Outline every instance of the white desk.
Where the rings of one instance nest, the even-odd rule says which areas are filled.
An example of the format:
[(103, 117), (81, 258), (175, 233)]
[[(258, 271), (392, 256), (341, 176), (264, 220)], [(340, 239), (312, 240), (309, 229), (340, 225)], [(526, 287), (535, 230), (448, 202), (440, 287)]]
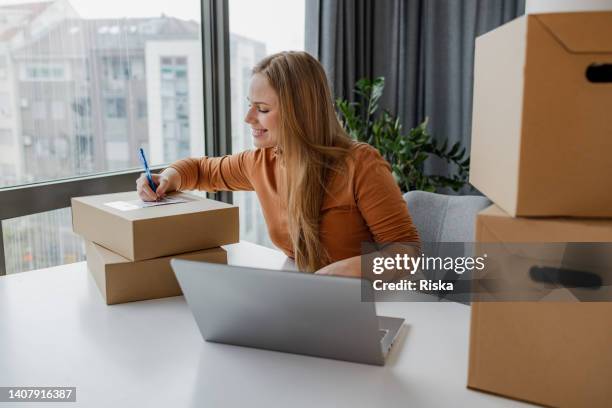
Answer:
[[(204, 342), (183, 298), (179, 297), (106, 306), (89, 274), (85, 262), (0, 277), (0, 386), (77, 386), (77, 403), (64, 403), (65, 407), (213, 407), (217, 406), (286, 407), (492, 407), (528, 406), (514, 401), (466, 389), (469, 330), (469, 307), (452, 303), (378, 303), (379, 314), (406, 318), (407, 324), (385, 367), (380, 367)], [(278, 269), (294, 266), (282, 253), (252, 244), (243, 242), (227, 246), (230, 264), (266, 267)], [(63, 406), (52, 402), (53, 407)]]

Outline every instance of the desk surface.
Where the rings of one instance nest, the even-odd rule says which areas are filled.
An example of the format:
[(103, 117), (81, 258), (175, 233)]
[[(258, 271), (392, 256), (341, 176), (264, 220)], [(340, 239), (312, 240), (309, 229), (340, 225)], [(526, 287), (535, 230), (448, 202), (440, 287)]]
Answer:
[[(438, 407), (442, 406), (493, 407), (528, 406), (518, 402), (466, 389), (469, 331), (469, 307), (453, 303), (377, 303), (377, 312), (382, 315), (404, 317), (407, 324), (391, 352), (386, 367), (380, 367), (204, 342), (182, 296), (110, 306), (105, 305), (85, 263), (81, 262), (58, 267), (0, 277), (0, 386), (77, 386), (77, 403), (66, 403), (65, 407), (203, 407), (224, 406), (274, 407), (278, 406), (305, 407)], [(245, 242), (226, 246), (230, 264), (293, 270), (293, 264), (280, 252)]]

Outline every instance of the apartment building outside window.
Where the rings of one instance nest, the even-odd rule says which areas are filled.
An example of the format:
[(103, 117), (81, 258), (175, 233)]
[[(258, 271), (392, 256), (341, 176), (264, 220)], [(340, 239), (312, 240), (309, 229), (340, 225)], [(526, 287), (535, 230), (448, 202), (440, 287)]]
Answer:
[[(203, 100), (201, 50), (200, 0), (178, 0), (167, 7), (149, 3), (132, 4), (111, 0), (102, 3), (91, 0), (56, 0), (45, 2), (12, 0), (19, 5), (0, 5), (0, 17), (10, 14), (12, 23), (10, 30), (0, 25), (0, 127), (0, 188), (138, 168), (137, 148), (146, 148), (152, 166), (159, 166), (183, 157), (204, 155)], [(84, 259), (84, 247), (80, 238), (72, 234), (69, 208), (2, 221), (2, 228), (7, 274)], [(172, 78), (147, 71), (147, 55), (155, 55), (159, 42), (172, 42), (175, 49), (187, 48), (198, 51), (187, 55), (181, 51), (172, 56), (170, 66), (161, 68), (172, 71)], [(152, 106), (161, 106), (161, 88), (173, 88), (174, 116), (170, 127), (156, 117), (152, 120), (146, 111)], [(188, 60), (201, 69), (190, 72), (187, 67)], [(164, 151), (162, 156), (150, 154), (152, 150)], [(201, 143), (189, 143), (198, 137)]]

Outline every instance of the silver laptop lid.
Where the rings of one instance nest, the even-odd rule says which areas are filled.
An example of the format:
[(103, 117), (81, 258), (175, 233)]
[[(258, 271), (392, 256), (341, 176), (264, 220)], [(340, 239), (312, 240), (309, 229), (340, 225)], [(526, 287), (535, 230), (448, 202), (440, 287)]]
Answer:
[(365, 299), (371, 299), (371, 285), (361, 279), (314, 275), (300, 272), (276, 271), (192, 261), (172, 259), (171, 264), (203, 337), (209, 341), (379, 365), (385, 364), (381, 348), (379, 328), (374, 303), (361, 301), (363, 289)]

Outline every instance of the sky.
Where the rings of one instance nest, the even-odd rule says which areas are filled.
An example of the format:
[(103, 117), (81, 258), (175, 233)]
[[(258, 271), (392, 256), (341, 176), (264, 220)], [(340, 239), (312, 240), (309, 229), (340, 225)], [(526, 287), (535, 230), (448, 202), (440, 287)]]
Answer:
[(284, 50), (304, 50), (304, 28), (305, 0), (230, 0), (230, 31), (239, 34), (255, 39), (264, 41), (267, 45), (267, 52), (272, 53)]
[[(305, 0), (229, 0), (230, 10), (230, 31), (266, 43), (268, 54), (283, 50), (304, 49), (304, 26)], [(200, 0), (68, 0), (82, 18), (105, 18), (148, 17), (159, 16), (163, 13), (167, 15), (183, 19), (200, 21)], [(0, 0), (1, 4), (10, 4), (31, 2), (36, 0)]]

